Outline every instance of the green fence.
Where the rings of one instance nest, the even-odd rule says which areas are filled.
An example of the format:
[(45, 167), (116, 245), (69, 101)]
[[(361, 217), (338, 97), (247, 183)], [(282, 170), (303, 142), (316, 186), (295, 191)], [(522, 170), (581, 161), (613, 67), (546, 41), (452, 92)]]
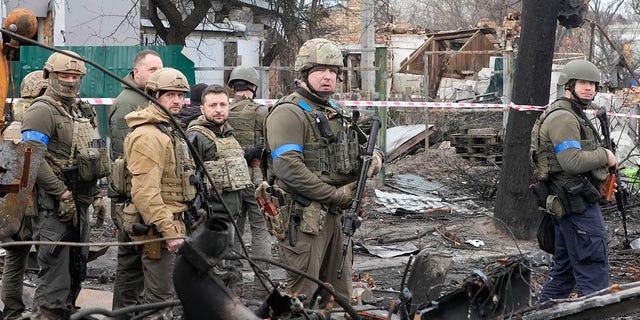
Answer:
[[(183, 72), (191, 84), (195, 83), (194, 63), (182, 54), (182, 46), (68, 46), (56, 48), (74, 51), (83, 57), (101, 66), (122, 79), (132, 69), (134, 56), (141, 50), (150, 49), (159, 53), (162, 58), (165, 67), (173, 67)], [(121, 83), (91, 65), (87, 65), (87, 74), (84, 78), (80, 90), (80, 97), (91, 98), (115, 98), (120, 92), (122, 88)], [(18, 97), (20, 84), (23, 77), (30, 72), (37, 70), (41, 70), (52, 51), (38, 46), (21, 46), (19, 61), (14, 61), (12, 67), (15, 90), (15, 96)], [(110, 106), (96, 106), (98, 117), (100, 134), (106, 137), (106, 115)], [(12, 91), (8, 95), (12, 97)]]

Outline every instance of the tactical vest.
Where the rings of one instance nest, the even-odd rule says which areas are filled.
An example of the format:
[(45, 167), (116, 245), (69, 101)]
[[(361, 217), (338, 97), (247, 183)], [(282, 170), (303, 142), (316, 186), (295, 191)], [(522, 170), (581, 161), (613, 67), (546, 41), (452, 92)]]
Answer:
[[(187, 203), (193, 201), (197, 193), (196, 187), (191, 182), (192, 178), (195, 174), (195, 162), (192, 157), (185, 139), (176, 131), (164, 124), (156, 124), (157, 127), (171, 138), (172, 143), (176, 160), (175, 171), (176, 169), (176, 178), (161, 177), (161, 196), (163, 200)], [(110, 178), (111, 188), (122, 197), (131, 198), (131, 173), (127, 169), (126, 160), (122, 158), (118, 158), (113, 164)]]
[[(34, 99), (31, 105), (41, 102), (45, 103), (52, 111), (55, 124), (55, 134), (50, 137), (46, 157), (54, 167), (54, 172), (58, 173), (63, 168), (72, 167), (78, 165), (78, 155), (81, 155), (84, 149), (95, 147), (94, 141), (99, 138), (92, 125), (89, 118), (84, 113), (84, 109), (77, 110), (73, 108), (69, 111), (58, 101), (48, 96), (42, 96)], [(94, 174), (105, 176), (104, 172)], [(101, 171), (105, 168), (99, 168)], [(99, 153), (94, 156), (99, 156)]]
[(234, 131), (234, 136), (241, 146), (253, 146), (255, 143), (255, 135), (257, 116), (257, 109), (263, 106), (249, 99), (245, 98), (234, 101), (230, 107), (228, 121), (232, 124)]
[(200, 125), (193, 125), (187, 131), (196, 131), (202, 134), (216, 144), (216, 159), (212, 160), (204, 161), (205, 169), (212, 179), (215, 186), (224, 192), (237, 191), (252, 185), (243, 150), (237, 140), (232, 136), (223, 138), (218, 137), (205, 127)]
[[(305, 166), (317, 175), (323, 182), (333, 185), (339, 185), (357, 180), (363, 151), (358, 139), (358, 135), (350, 120), (346, 115), (346, 110), (330, 100), (331, 110), (322, 110), (314, 109), (297, 94), (292, 94), (282, 99), (275, 105), (268, 110), (270, 115), (277, 106), (287, 103), (291, 103), (298, 106), (304, 110), (304, 114), (312, 130), (311, 136), (305, 137), (303, 152)], [(267, 181), (274, 181), (272, 177)], [(269, 154), (268, 160), (272, 159)]]
[[(555, 153), (555, 147), (552, 143), (540, 141), (540, 130), (545, 119), (552, 113), (559, 110), (563, 110), (571, 113), (578, 120), (580, 127), (580, 142), (582, 149), (586, 151), (595, 150), (601, 143), (600, 137), (594, 127), (587, 119), (576, 112), (569, 101), (563, 100), (558, 100), (550, 105), (536, 121), (532, 129), (531, 136), (530, 159), (535, 178), (539, 181), (549, 181), (551, 175), (555, 181), (566, 181), (575, 177), (566, 173), (561, 167)], [(592, 176), (599, 180), (603, 180), (606, 175), (606, 169), (596, 169), (591, 171)]]

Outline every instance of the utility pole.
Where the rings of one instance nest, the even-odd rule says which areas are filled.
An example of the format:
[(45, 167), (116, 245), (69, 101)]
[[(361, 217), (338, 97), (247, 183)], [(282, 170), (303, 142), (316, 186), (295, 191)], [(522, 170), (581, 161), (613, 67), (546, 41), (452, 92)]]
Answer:
[(361, 89), (365, 92), (372, 94), (375, 90), (375, 72), (374, 68), (375, 52), (375, 27), (374, 20), (375, 0), (362, 0), (361, 5), (361, 22), (362, 28), (361, 46), (362, 50), (361, 57), (361, 77), (362, 81), (361, 85)]
[[(532, 193), (528, 187), (534, 180), (529, 161), (529, 151), (531, 132), (532, 127), (541, 112), (525, 111), (510, 109), (505, 138), (502, 169), (495, 204), (494, 216), (505, 223), (518, 239), (531, 239), (535, 233), (540, 216)], [(557, 20), (561, 2), (557, 0), (523, 0), (522, 19), (522, 30), (515, 71), (512, 98), (514, 104), (543, 106), (548, 104)]]

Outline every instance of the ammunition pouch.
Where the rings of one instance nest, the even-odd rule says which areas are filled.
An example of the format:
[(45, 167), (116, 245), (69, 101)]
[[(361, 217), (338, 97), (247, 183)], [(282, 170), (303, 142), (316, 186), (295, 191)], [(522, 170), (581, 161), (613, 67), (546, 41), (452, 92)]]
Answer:
[(45, 192), (43, 188), (37, 188), (36, 196), (37, 198), (37, 203), (38, 211), (41, 210), (56, 210), (58, 205), (57, 200), (53, 197), (47, 193)]
[(76, 206), (74, 199), (68, 199), (66, 200), (60, 200), (58, 210), (58, 215), (61, 222), (67, 222), (71, 221), (75, 227), (78, 222), (78, 218)]
[(585, 177), (582, 177), (562, 183), (551, 182), (549, 185), (551, 193), (546, 200), (546, 208), (548, 212), (558, 217), (570, 214), (579, 214), (584, 212), (590, 204), (597, 202), (601, 199), (601, 195), (595, 186)]
[(530, 187), (535, 197), (539, 209), (544, 211), (546, 209), (546, 205), (547, 197), (549, 196), (550, 192), (549, 187), (547, 182), (541, 181), (539, 181), (534, 184), (533, 183)]
[(121, 216), (121, 226), (124, 231), (135, 241), (142, 240), (144, 234), (139, 234), (135, 231), (133, 225), (140, 224), (145, 225), (139, 212), (134, 204), (130, 203), (125, 207), (123, 208)]
[(20, 227), (18, 231), (12, 238), (17, 241), (29, 241), (33, 239), (33, 230), (31, 218), (30, 216), (25, 215), (22, 219)]
[(126, 167), (126, 162), (124, 158), (119, 158), (113, 161), (111, 172), (109, 176), (109, 182), (110, 190), (114, 192), (110, 195), (112, 198), (117, 197), (127, 197), (130, 195), (131, 187), (131, 176), (129, 172)]
[(294, 215), (291, 220), (295, 218), (297, 219), (296, 223), (301, 231), (305, 233), (315, 235), (319, 234), (323, 227), (326, 220), (327, 210), (320, 202), (310, 200), (303, 197), (296, 196), (294, 199)]
[(108, 148), (82, 148), (77, 151), (76, 155), (78, 166), (78, 177), (79, 181), (95, 181), (109, 175), (111, 171), (111, 162), (109, 157)]

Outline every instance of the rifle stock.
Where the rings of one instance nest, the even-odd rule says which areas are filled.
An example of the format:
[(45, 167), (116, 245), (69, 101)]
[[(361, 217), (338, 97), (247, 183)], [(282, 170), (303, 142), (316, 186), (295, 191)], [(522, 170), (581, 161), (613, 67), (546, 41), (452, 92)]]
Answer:
[[(626, 213), (626, 191), (624, 190), (619, 178), (618, 168), (614, 167), (610, 167), (608, 176), (605, 183), (604, 199), (608, 201), (612, 201), (615, 195), (616, 204), (617, 208), (621, 215), (625, 238), (623, 244), (623, 248), (630, 248), (630, 244), (626, 222), (627, 218)], [(604, 146), (615, 154), (615, 146), (611, 140), (610, 129), (610, 125), (606, 109), (605, 107), (600, 107), (596, 113), (596, 117), (599, 121), (601, 125), (601, 128), (604, 139)]]
[(341, 278), (344, 265), (351, 239), (356, 230), (361, 224), (359, 213), (366, 185), (367, 173), (371, 164), (373, 153), (377, 139), (379, 129), (381, 124), (379, 119), (374, 119), (372, 122), (371, 131), (368, 139), (366, 151), (365, 151), (357, 182), (355, 194), (351, 206), (345, 215), (343, 221), (343, 234), (344, 232), (343, 246), (341, 262), (338, 271), (338, 278)]

